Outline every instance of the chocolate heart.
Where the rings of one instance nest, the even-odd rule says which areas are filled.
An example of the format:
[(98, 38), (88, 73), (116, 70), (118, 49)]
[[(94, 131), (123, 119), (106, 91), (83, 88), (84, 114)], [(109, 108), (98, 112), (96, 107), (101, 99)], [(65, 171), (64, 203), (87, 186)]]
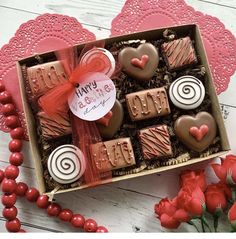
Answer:
[(116, 100), (114, 105), (112, 109), (111, 108), (112, 113), (112, 117), (111, 117), (107, 126), (101, 124), (97, 124), (97, 127), (102, 137), (108, 139), (112, 138), (119, 129), (123, 121), (124, 114), (123, 109), (123, 107), (121, 103), (117, 100)]
[(193, 117), (189, 115), (184, 115), (178, 118), (175, 123), (174, 128), (176, 134), (182, 143), (186, 145), (189, 148), (193, 150), (198, 152), (202, 152), (204, 150), (212, 143), (216, 136), (217, 127), (214, 118), (209, 113), (205, 112), (200, 112), (194, 117)]
[(124, 48), (119, 54), (119, 62), (121, 66), (121, 67), (127, 74), (136, 79), (141, 80), (150, 80), (151, 78), (154, 74), (157, 68), (159, 61), (159, 55), (157, 50), (153, 44), (149, 43), (143, 43), (136, 49), (137, 48), (128, 47)]

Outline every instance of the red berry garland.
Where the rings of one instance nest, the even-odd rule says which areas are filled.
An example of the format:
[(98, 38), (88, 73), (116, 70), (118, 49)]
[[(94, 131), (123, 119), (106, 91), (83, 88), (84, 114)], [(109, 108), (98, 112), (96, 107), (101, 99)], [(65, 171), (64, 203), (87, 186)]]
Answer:
[(66, 221), (71, 223), (74, 227), (79, 228), (83, 228), (87, 232), (109, 232), (105, 227), (101, 226), (98, 227), (96, 221), (89, 219), (85, 220), (83, 216), (79, 214), (75, 214), (69, 209), (62, 209), (60, 205), (56, 203), (52, 203), (48, 201), (48, 196), (44, 195), (40, 195), (38, 190), (35, 188), (28, 188), (27, 184), (22, 182), (16, 183), (15, 179), (19, 176), (19, 167), (23, 162), (23, 155), (21, 152), (23, 146), (22, 141), (24, 135), (24, 131), (20, 124), (13, 101), (11, 94), (5, 90), (5, 87), (1, 81), (0, 84), (0, 102), (2, 105), (2, 110), (3, 114), (6, 118), (5, 122), (7, 127), (11, 128), (10, 134), (12, 139), (9, 143), (9, 149), (12, 153), (9, 158), (10, 165), (6, 168), (4, 173), (1, 169), (0, 172), (0, 178), (1, 188), (4, 193), (2, 197), (2, 203), (5, 207), (3, 210), (2, 215), (7, 219), (6, 224), (6, 229), (10, 232), (25, 232), (25, 230), (21, 228), (21, 223), (17, 216), (18, 212), (16, 207), (14, 206), (16, 202), (18, 196), (26, 196), (27, 200), (31, 202), (35, 202), (39, 208), (46, 209), (49, 216), (58, 216), (62, 221)]

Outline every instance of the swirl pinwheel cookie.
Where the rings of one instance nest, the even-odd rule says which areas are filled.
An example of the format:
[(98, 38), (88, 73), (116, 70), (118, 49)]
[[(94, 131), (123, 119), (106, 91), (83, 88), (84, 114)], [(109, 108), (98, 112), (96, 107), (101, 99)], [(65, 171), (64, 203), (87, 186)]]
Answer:
[(66, 144), (58, 147), (50, 154), (47, 164), (49, 172), (52, 178), (57, 182), (63, 184), (67, 184), (75, 182), (77, 180), (84, 174), (86, 167), (84, 156), (80, 149), (73, 145)]
[(175, 106), (181, 109), (185, 110), (189, 110), (194, 109), (201, 105), (204, 99), (205, 95), (205, 89), (201, 81), (195, 77), (188, 75), (187, 75), (176, 79), (171, 85), (169, 89), (169, 95), (172, 102)]

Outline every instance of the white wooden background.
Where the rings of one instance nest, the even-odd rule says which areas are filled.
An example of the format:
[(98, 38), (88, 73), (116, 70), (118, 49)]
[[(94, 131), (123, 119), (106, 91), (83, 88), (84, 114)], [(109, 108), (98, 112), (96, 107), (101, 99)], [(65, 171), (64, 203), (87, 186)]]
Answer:
[[(74, 192), (68, 194), (57, 196), (56, 200), (66, 207), (72, 208), (76, 212), (83, 214), (88, 218), (91, 217), (97, 220), (98, 223), (103, 225), (113, 232), (158, 232), (165, 231), (155, 218), (153, 211), (154, 204), (159, 201), (161, 197), (171, 197), (175, 195), (178, 190), (178, 175), (181, 170), (177, 169), (158, 175), (153, 175), (121, 182), (86, 190)], [(55, 0), (0, 0), (0, 47), (8, 42), (20, 25), (28, 20), (33, 19), (39, 15), (45, 13), (58, 13), (76, 17), (85, 27), (96, 34), (97, 38), (103, 38), (109, 36), (111, 23), (112, 19), (120, 12), (125, 0)], [(19, 216), (25, 229), (31, 232), (63, 232), (76, 231), (69, 224), (63, 223), (56, 219), (47, 217), (45, 212), (36, 208), (34, 204), (28, 203), (25, 199), (21, 199), (16, 203), (19, 210)], [(187, 0), (187, 3), (191, 5), (196, 9), (211, 15), (216, 16), (236, 35), (236, 1), (230, 0)], [(221, 103), (224, 104), (226, 126), (231, 140), (231, 147), (233, 152), (236, 153), (236, 144), (233, 133), (236, 128), (234, 121), (236, 117), (236, 97), (234, 93), (236, 86), (236, 75), (234, 75), (231, 80), (230, 86), (226, 92), (221, 94), (219, 98)], [(24, 151), (27, 156), (21, 169), (20, 179), (27, 182), (32, 186), (36, 186), (34, 167), (29, 151), (29, 146), (26, 142), (24, 145)], [(0, 131), (0, 168), (5, 168), (8, 163), (8, 144), (10, 137), (6, 134)], [(207, 177), (210, 182), (216, 180), (211, 170), (208, 166), (207, 171)], [(5, 232), (5, 220), (0, 214), (0, 232)], [(183, 232), (195, 230), (193, 228), (183, 224), (178, 230)], [(219, 230), (224, 231), (228, 230), (227, 226), (221, 225)], [(192, 168), (204, 167), (208, 164), (204, 163), (196, 166)], [(2, 205), (0, 205), (0, 211), (2, 211)]]

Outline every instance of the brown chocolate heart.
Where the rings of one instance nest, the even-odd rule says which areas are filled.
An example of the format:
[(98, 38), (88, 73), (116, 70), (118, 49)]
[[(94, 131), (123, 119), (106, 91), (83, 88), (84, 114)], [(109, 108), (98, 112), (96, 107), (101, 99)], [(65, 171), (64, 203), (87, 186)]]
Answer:
[(142, 80), (150, 80), (151, 78), (154, 74), (157, 68), (159, 61), (159, 55), (157, 50), (153, 44), (149, 43), (143, 43), (137, 48), (127, 47), (122, 50), (119, 54), (119, 62), (121, 66), (122, 69), (129, 75), (135, 79)]
[(217, 127), (214, 118), (209, 113), (205, 112), (200, 112), (194, 117), (193, 117), (189, 115), (184, 115), (178, 118), (175, 123), (174, 128), (176, 134), (182, 143), (186, 145), (189, 148), (193, 150), (198, 152), (202, 152), (204, 150), (212, 143), (216, 136)]
[(107, 126), (97, 123), (97, 127), (102, 137), (107, 139), (111, 139), (119, 129), (123, 121), (124, 113), (122, 104), (117, 100), (116, 100), (114, 105), (112, 109), (111, 108), (112, 113), (112, 117), (109, 120), (109, 122)]

